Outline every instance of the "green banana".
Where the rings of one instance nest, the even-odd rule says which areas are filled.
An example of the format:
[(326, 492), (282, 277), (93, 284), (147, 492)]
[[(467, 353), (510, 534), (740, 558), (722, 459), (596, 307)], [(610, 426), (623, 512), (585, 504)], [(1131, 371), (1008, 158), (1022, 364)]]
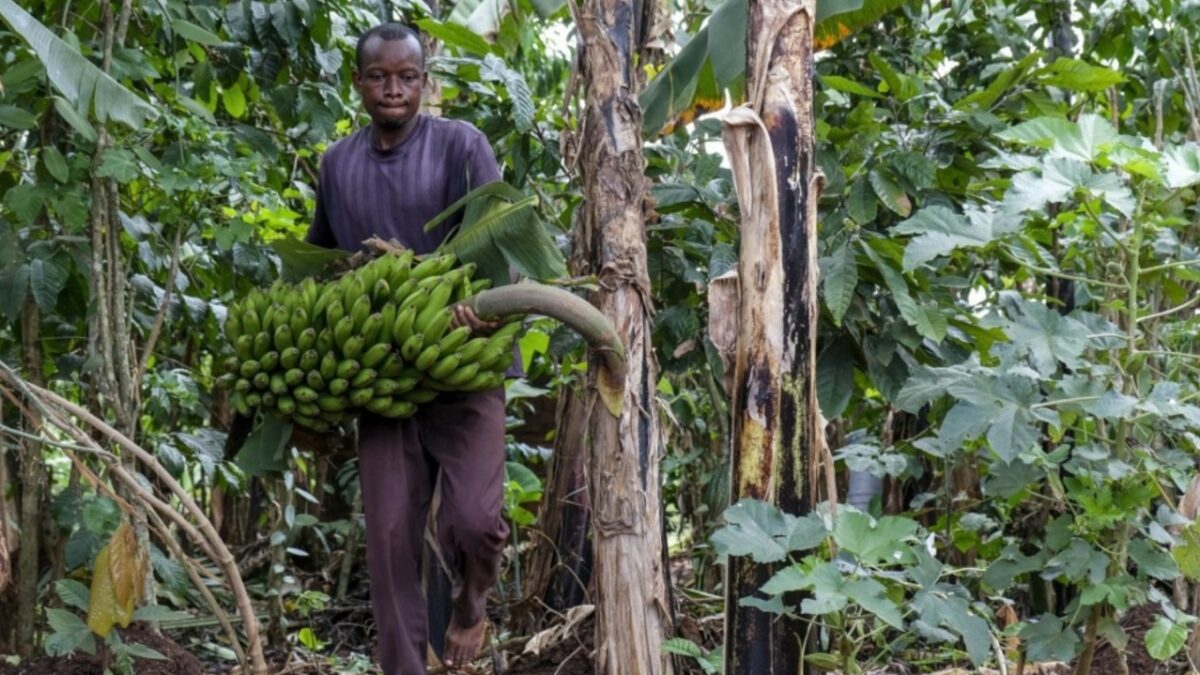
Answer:
[(389, 281), (385, 278), (379, 278), (374, 284), (371, 296), (371, 300), (374, 306), (382, 307), (391, 297), (391, 291)]
[(466, 383), (476, 376), (479, 371), (479, 367), (477, 363), (469, 363), (459, 368), (443, 380), (445, 384), (456, 387)]
[(296, 348), (302, 351), (312, 348), (318, 343), (318, 334), (314, 327), (309, 326), (298, 333), (292, 332), (295, 338)]
[(315, 391), (323, 391), (325, 388), (325, 381), (319, 370), (310, 370), (306, 375), (306, 382), (309, 388)]
[(311, 323), (309, 319), (308, 311), (303, 307), (298, 307), (293, 310), (288, 326), (293, 336), (297, 336), (305, 330), (310, 327)]
[(390, 396), (399, 390), (399, 384), (395, 379), (381, 378), (377, 378), (373, 383), (371, 387), (376, 397)]
[(438, 396), (440, 392), (429, 389), (414, 389), (403, 396), (404, 400), (417, 404), (421, 404), (429, 402)]
[(228, 342), (233, 343), (242, 333), (242, 324), (235, 306), (227, 309), (226, 318), (223, 327), (224, 334)]
[(363, 338), (364, 344), (368, 346), (376, 344), (378, 342), (381, 330), (384, 326), (382, 313), (377, 312), (368, 316), (364, 323), (359, 333)]
[(331, 351), (325, 353), (319, 365), (319, 372), (323, 379), (330, 380), (336, 377), (337, 368), (339, 360), (336, 354)]
[(389, 342), (382, 342), (374, 345), (364, 353), (361, 360), (364, 367), (369, 368), (374, 368), (382, 363), (391, 354), (393, 347)]
[(364, 323), (371, 312), (371, 300), (367, 293), (359, 296), (350, 310), (349, 315), (353, 321), (353, 329), (356, 333), (361, 331)]
[(461, 361), (460, 355), (456, 353), (451, 353), (443, 357), (433, 366), (428, 370), (428, 376), (436, 380), (442, 380), (453, 373), (457, 370)]
[(336, 373), (337, 378), (349, 379), (359, 372), (361, 365), (358, 361), (351, 359), (345, 359), (339, 363)]
[(329, 393), (333, 395), (340, 395), (346, 392), (350, 386), (349, 380), (342, 378), (335, 378), (329, 382), (328, 389)]
[(434, 344), (425, 348), (414, 361), (414, 365), (420, 370), (428, 370), (437, 360), (439, 353), (438, 345)]
[(345, 358), (357, 359), (362, 355), (364, 347), (366, 343), (364, 336), (360, 335), (351, 335), (342, 346), (342, 353)]
[(334, 341), (339, 348), (344, 348), (344, 345), (354, 332), (354, 321), (352, 317), (348, 315), (341, 318), (334, 327), (333, 331)]
[(413, 333), (412, 327), (417, 311), (416, 307), (411, 305), (403, 309), (397, 311), (396, 317), (392, 324), (391, 334), (394, 345), (402, 345), (411, 337)]
[(458, 350), (464, 362), (469, 362), (475, 360), (477, 356), (481, 355), (488, 344), (488, 338), (484, 337), (478, 337), (466, 341)]
[(317, 367), (320, 361), (321, 355), (313, 348), (302, 353), (299, 364), (299, 368), (305, 371), (311, 370)]
[(297, 347), (290, 347), (280, 352), (279, 362), (279, 366), (285, 370), (293, 368), (298, 364), (301, 354), (301, 350)]
[(389, 410), (393, 403), (391, 396), (384, 396), (382, 397), (375, 397), (368, 400), (365, 405), (365, 408), (372, 413), (383, 415)]
[(392, 352), (385, 360), (381, 366), (377, 368), (382, 377), (395, 377), (401, 374), (404, 368), (404, 362), (400, 354)]
[(261, 358), (271, 347), (271, 335), (265, 331), (261, 331), (254, 337), (253, 352), (254, 359)]
[(317, 405), (324, 411), (331, 412), (339, 412), (346, 409), (348, 402), (345, 396), (334, 396), (326, 395), (324, 396), (319, 396), (316, 400)]
[(268, 373), (260, 371), (254, 375), (251, 381), (255, 389), (261, 390), (265, 390), (269, 388), (271, 379)]
[(321, 330), (317, 335), (314, 347), (320, 352), (324, 353), (329, 351), (335, 347), (335, 339), (333, 335), (333, 331), (327, 327)]
[(350, 381), (352, 388), (357, 389), (370, 386), (377, 377), (377, 371), (369, 368), (364, 368), (352, 377)]
[(289, 415), (295, 414), (296, 409), (296, 403), (292, 397), (285, 395), (280, 395), (276, 403), (277, 407), (282, 414)]
[(260, 371), (261, 367), (259, 362), (252, 359), (243, 362), (240, 367), (239, 371), (242, 377), (247, 378), (251, 378)]
[(411, 402), (403, 400), (396, 401), (394, 400), (384, 415), (390, 418), (403, 418), (411, 416), (416, 410), (415, 405)]
[(279, 363), (280, 356), (279, 352), (273, 351), (269, 351), (258, 360), (263, 371), (271, 371), (275, 370)]
[(352, 406), (357, 407), (362, 407), (370, 401), (371, 401), (374, 395), (372, 389), (368, 388), (362, 389), (352, 389), (349, 395), (349, 401)]

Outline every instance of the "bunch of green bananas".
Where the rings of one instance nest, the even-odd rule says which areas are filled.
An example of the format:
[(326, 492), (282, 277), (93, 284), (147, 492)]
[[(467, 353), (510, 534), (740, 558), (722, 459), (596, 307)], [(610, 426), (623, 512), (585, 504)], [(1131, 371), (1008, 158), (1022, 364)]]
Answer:
[(265, 291), (256, 289), (229, 308), (224, 327), (229, 352), (216, 384), (233, 390), (230, 403), (243, 415), (261, 406), (320, 433), (364, 410), (392, 418), (405, 418), (443, 391), (482, 391), (503, 385), (503, 373), (511, 364), (519, 321), (510, 322), (488, 336), (471, 337), (468, 327), (451, 328), (452, 305), (489, 287), (489, 279), (473, 280), (474, 264), (458, 265), (454, 255), (440, 255), (418, 259), (409, 251), (385, 254), (331, 282), (319, 283), (310, 278), (295, 286), (278, 281)]

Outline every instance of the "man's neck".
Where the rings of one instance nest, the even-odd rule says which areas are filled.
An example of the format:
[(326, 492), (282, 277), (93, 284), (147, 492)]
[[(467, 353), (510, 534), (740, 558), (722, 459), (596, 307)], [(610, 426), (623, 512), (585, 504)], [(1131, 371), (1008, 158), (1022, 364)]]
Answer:
[(403, 126), (395, 128), (383, 128), (377, 125), (372, 125), (371, 140), (373, 147), (381, 151), (388, 151), (396, 147), (406, 139), (415, 129), (421, 116), (418, 114), (409, 119)]

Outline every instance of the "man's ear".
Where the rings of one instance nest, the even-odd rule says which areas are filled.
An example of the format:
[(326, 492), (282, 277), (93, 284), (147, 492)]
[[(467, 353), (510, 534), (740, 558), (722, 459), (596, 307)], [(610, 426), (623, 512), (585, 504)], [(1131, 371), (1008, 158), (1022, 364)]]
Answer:
[(361, 87), (361, 72), (357, 70), (352, 70), (352, 81), (355, 87), (357, 88)]

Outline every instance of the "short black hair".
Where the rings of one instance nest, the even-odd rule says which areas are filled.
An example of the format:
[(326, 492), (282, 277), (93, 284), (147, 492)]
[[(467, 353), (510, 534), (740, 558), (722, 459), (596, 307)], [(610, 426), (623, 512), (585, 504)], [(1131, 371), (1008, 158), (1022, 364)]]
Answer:
[(392, 22), (378, 25), (363, 33), (359, 38), (356, 45), (356, 66), (358, 70), (362, 71), (363, 48), (367, 41), (374, 37), (387, 41), (405, 40), (410, 38), (415, 40), (420, 50), (423, 64), (425, 57), (423, 44), (417, 31), (408, 25)]

